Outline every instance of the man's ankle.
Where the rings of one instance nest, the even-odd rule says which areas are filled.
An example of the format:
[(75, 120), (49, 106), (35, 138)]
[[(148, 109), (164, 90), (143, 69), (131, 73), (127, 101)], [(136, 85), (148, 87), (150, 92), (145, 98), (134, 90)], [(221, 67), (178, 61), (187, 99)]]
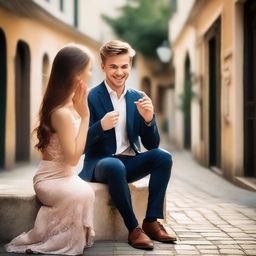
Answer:
[(133, 231), (133, 230), (140, 225), (136, 224), (136, 226), (128, 227), (128, 229), (129, 233)]
[(157, 220), (157, 218), (155, 217), (147, 217), (142, 221), (146, 223), (151, 223)]

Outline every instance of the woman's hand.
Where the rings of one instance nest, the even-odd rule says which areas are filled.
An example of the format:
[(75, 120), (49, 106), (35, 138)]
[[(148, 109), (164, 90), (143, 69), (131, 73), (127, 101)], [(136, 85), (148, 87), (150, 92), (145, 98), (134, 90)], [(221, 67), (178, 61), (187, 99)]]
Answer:
[(80, 80), (78, 85), (75, 91), (74, 95), (72, 99), (75, 110), (77, 111), (81, 118), (84, 118), (89, 116), (89, 111), (87, 98), (88, 94), (88, 87), (84, 84), (82, 80)]

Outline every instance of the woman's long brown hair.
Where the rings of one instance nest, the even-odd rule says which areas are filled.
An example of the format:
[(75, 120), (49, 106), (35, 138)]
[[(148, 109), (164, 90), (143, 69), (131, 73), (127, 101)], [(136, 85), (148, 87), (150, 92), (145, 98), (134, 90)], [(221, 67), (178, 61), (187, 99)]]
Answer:
[(39, 151), (44, 152), (46, 148), (49, 144), (51, 134), (55, 132), (51, 124), (51, 115), (54, 110), (64, 104), (73, 91), (74, 90), (75, 80), (76, 76), (80, 74), (85, 69), (89, 62), (91, 57), (89, 51), (85, 48), (79, 45), (74, 44), (70, 44), (61, 49), (57, 54), (54, 59), (47, 87), (41, 106), (39, 114), (39, 125), (34, 131), (38, 139), (38, 142), (35, 146)]

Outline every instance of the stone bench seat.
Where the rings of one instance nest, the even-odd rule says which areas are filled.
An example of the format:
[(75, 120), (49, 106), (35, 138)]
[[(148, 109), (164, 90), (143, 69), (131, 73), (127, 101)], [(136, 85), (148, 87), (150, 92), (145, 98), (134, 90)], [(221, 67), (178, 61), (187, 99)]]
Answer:
[[(36, 216), (40, 206), (40, 203), (34, 192), (28, 192), (24, 194), (1, 194), (0, 190), (0, 241), (8, 241), (23, 232), (29, 230), (33, 227)], [(96, 236), (95, 240), (127, 240), (128, 232), (118, 211), (113, 204), (111, 200), (107, 185), (99, 183), (89, 183), (95, 192), (94, 224)], [(148, 197), (148, 179), (144, 177), (144, 179), (129, 185), (130, 189), (134, 211), (140, 224), (145, 216)]]

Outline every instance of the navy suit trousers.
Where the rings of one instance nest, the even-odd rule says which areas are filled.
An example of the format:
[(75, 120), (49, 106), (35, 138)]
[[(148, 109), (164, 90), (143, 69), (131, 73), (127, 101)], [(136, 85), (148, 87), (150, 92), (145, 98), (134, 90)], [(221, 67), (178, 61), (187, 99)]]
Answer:
[(138, 225), (138, 222), (133, 210), (132, 205), (130, 192), (128, 184), (129, 183), (136, 181), (150, 174), (149, 185), (149, 193), (146, 217), (163, 218), (163, 209), (164, 199), (167, 187), (171, 172), (172, 164), (172, 156), (165, 150), (157, 148), (139, 154), (131, 157), (125, 158), (107, 157), (100, 160), (95, 167), (93, 181), (107, 184), (108, 185), (111, 197), (115, 205), (120, 212), (129, 231)]

